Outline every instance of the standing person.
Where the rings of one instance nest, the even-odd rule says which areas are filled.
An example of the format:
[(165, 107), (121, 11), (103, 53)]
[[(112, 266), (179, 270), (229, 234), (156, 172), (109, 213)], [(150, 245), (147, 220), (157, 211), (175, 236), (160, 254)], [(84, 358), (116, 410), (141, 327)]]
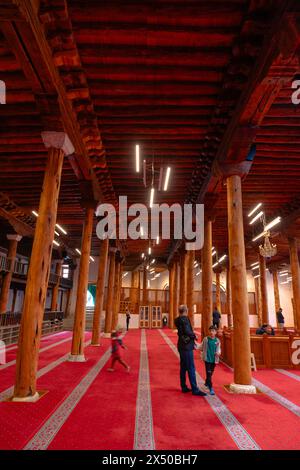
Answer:
[[(177, 345), (180, 357), (180, 380), (182, 392), (185, 393), (192, 391), (193, 395), (204, 396), (207, 395), (200, 390), (197, 384), (196, 377), (193, 352), (195, 347), (195, 341), (197, 338), (194, 332), (188, 316), (188, 309), (186, 305), (181, 305), (179, 308), (179, 315), (174, 322), (178, 331), (178, 343)], [(188, 373), (191, 389), (186, 386), (186, 373)]]
[(130, 313), (127, 309), (126, 311), (126, 327), (128, 332), (129, 329), (129, 325), (131, 317)]
[(202, 358), (205, 363), (206, 375), (205, 385), (209, 390), (211, 395), (215, 395), (212, 383), (212, 376), (215, 369), (216, 364), (219, 363), (219, 359), (221, 352), (221, 345), (220, 340), (216, 337), (217, 331), (216, 327), (213, 325), (209, 327), (209, 336), (205, 337), (202, 342), (200, 346), (200, 350), (202, 351)]
[(216, 307), (213, 311), (213, 316), (212, 314), (213, 318), (213, 326), (215, 326), (217, 330), (219, 329), (220, 325), (221, 315), (217, 308)]
[(278, 311), (276, 313), (278, 325), (280, 330), (283, 330), (284, 328), (285, 319), (282, 312), (282, 308), (280, 307)]
[(130, 366), (122, 359), (121, 350), (122, 349), (127, 349), (125, 345), (123, 343), (121, 338), (120, 337), (120, 332), (118, 332), (114, 330), (111, 334), (112, 356), (111, 366), (108, 370), (108, 371), (113, 372), (114, 370), (114, 366), (115, 362), (118, 362), (125, 367), (129, 373), (130, 370)]

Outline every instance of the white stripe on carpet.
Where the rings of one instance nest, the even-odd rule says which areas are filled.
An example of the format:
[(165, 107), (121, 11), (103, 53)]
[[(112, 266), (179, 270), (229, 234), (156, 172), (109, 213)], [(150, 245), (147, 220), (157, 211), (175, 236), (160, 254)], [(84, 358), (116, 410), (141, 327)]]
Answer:
[(148, 351), (147, 348), (146, 333), (144, 329), (142, 329), (141, 334), (140, 359), (140, 364), (138, 386), (138, 390), (136, 406), (136, 414), (134, 440), (134, 450), (155, 450), (155, 444), (153, 426), (152, 406), (149, 373)]

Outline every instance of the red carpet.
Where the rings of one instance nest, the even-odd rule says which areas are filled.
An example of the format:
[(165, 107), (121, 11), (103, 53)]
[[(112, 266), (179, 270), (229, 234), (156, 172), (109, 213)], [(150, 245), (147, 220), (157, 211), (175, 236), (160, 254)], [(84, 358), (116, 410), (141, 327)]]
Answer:
[[(147, 334), (150, 374), (155, 441), (157, 449), (208, 449), (212, 450), (221, 449), (238, 449), (204, 398), (181, 393), (179, 379), (179, 363), (174, 353), (161, 336), (158, 331), (150, 330)], [(169, 336), (175, 337), (174, 333)]]
[[(92, 371), (96, 371), (71, 409), (67, 410), (66, 418), (49, 441), (49, 449), (133, 449), (136, 426), (136, 408), (139, 377), (141, 331), (133, 330), (123, 339), (129, 350), (125, 352), (125, 358), (133, 368), (128, 375), (118, 364), (114, 373), (107, 372), (107, 366), (97, 369), (101, 356), (101, 366), (110, 351), (110, 340), (103, 340), (103, 346), (99, 348), (88, 346), (86, 350), (87, 362), (78, 364), (63, 362), (38, 379), (38, 388), (48, 390), (47, 394), (36, 404), (0, 403), (0, 449), (23, 449), (45, 424), (56, 410), (60, 410)], [(155, 448), (159, 449), (237, 449), (237, 444), (231, 437), (230, 425), (224, 426), (215, 413), (206, 399), (181, 394), (179, 386), (179, 361), (158, 330), (146, 330), (150, 383), (145, 383), (146, 388), (151, 390), (153, 429)], [(232, 382), (233, 373), (223, 365), (218, 365), (214, 377), (215, 388), (217, 395), (247, 433), (261, 449), (300, 449), (300, 418), (265, 394), (253, 396), (236, 396), (225, 391), (223, 385)], [(254, 374), (255, 378), (300, 407), (300, 382), (272, 370), (262, 370)], [(70, 351), (70, 342), (66, 342), (40, 354), (39, 369), (52, 363)], [(0, 372), (0, 391), (13, 385), (15, 366), (11, 366)], [(48, 337), (42, 345), (54, 344), (70, 333)], [(204, 367), (196, 351), (196, 364), (200, 374), (204, 377)], [(169, 330), (163, 330), (175, 345), (178, 336)], [(300, 371), (291, 371), (298, 376)], [(152, 430), (151, 423), (145, 426)]]
[[(106, 370), (110, 364), (110, 359), (87, 391), (84, 397), (78, 404), (62, 428), (52, 442), (48, 449), (82, 449), (86, 450), (107, 449), (116, 449), (129, 450), (133, 448), (133, 440), (135, 424), (135, 414), (139, 368), (140, 342), (140, 330), (133, 330), (124, 337), (124, 343), (128, 348), (124, 353), (124, 360), (131, 365), (131, 370), (128, 374), (120, 364), (115, 365), (115, 372), (111, 373)], [(78, 423), (80, 423), (80, 433), (78, 433)]]
[[(85, 363), (76, 364), (65, 362), (39, 379), (38, 384), (38, 389), (50, 391), (44, 397), (34, 404), (10, 403), (0, 402), (0, 449), (22, 449), (33, 433), (35, 433), (44, 421), (54, 410), (86, 373), (95, 361), (91, 358), (97, 355), (90, 353), (91, 359)], [(52, 361), (54, 356), (57, 356), (54, 350), (49, 350), (44, 354), (48, 354), (48, 360), (42, 358), (41, 363)], [(64, 353), (61, 351), (59, 355), (62, 355), (70, 350), (70, 344), (66, 343), (60, 346), (64, 348)], [(10, 368), (14, 374), (14, 366)], [(50, 351), (54, 355), (50, 358)], [(8, 386), (13, 384), (12, 380)]]
[[(239, 396), (226, 392), (223, 385), (233, 382), (233, 373), (225, 366), (221, 364), (216, 368), (214, 376), (214, 387), (217, 394), (261, 448), (266, 450), (279, 449), (300, 449), (300, 419), (265, 395), (261, 394), (251, 396), (245, 395)], [(199, 358), (199, 352), (195, 352), (195, 362), (201, 376), (205, 378), (205, 368), (203, 363)], [(256, 378), (264, 383), (259, 371)], [(171, 334), (173, 341), (176, 342), (177, 334)], [(273, 374), (278, 375), (275, 371), (271, 371)], [(293, 433), (289, 432), (293, 428)]]

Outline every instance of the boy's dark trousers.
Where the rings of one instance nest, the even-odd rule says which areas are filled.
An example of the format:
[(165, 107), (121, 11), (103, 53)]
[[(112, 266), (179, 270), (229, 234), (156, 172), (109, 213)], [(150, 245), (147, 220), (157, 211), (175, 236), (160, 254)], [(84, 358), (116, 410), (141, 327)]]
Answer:
[(205, 386), (207, 386), (210, 390), (212, 387), (212, 377), (215, 367), (216, 364), (214, 363), (205, 362), (206, 376)]

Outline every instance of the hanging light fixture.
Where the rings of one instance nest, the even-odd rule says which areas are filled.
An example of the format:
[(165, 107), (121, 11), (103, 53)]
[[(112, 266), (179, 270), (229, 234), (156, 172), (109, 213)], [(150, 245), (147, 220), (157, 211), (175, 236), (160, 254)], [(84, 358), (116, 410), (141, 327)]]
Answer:
[(277, 248), (276, 244), (271, 244), (269, 237), (270, 237), (270, 233), (268, 230), (265, 235), (264, 244), (265, 245), (260, 245), (259, 248), (260, 255), (266, 258), (271, 258), (271, 257), (276, 255), (277, 253)]

